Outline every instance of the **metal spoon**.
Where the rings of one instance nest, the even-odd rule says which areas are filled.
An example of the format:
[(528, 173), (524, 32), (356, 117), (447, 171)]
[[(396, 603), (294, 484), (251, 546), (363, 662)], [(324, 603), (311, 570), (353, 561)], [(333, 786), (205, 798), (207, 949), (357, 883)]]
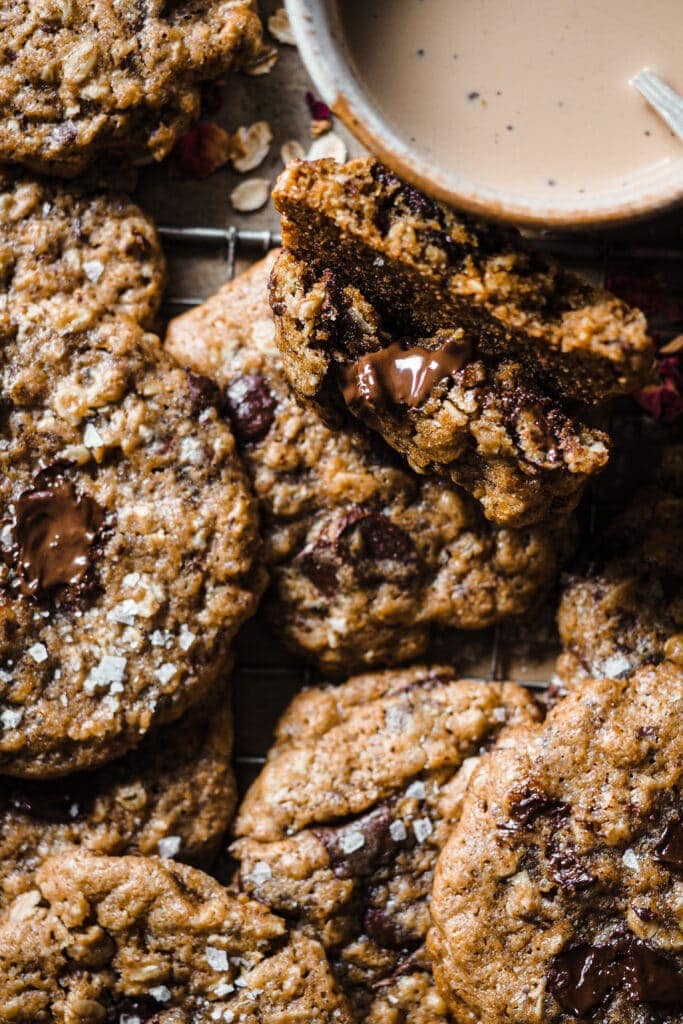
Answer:
[(683, 141), (683, 98), (656, 74), (648, 69), (643, 69), (632, 79), (630, 84), (634, 86), (668, 125), (675, 134)]

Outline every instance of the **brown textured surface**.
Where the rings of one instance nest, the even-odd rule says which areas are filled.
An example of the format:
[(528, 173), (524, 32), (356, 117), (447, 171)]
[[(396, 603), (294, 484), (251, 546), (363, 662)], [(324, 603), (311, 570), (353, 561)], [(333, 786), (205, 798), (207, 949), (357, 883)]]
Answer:
[(199, 111), (199, 83), (216, 77), (235, 64), (244, 66), (255, 60), (261, 45), (261, 24), (248, 3), (237, 0), (181, 0), (170, 5), (158, 0), (139, 5), (81, 0), (66, 4), (51, 0), (38, 4), (28, 0), (2, 0), (0, 7), (0, 160), (68, 176), (78, 173), (97, 156), (105, 164), (163, 158)]
[(311, 689), (296, 697), (277, 727), (276, 741), (262, 772), (244, 799), (234, 830), (239, 838), (232, 848), (240, 863), (239, 881), (242, 889), (283, 915), (305, 933), (321, 938), (329, 952), (333, 968), (350, 998), (357, 1020), (386, 1024), (403, 1020), (424, 1024), (446, 1021), (445, 1006), (434, 988), (423, 944), (429, 923), (428, 904), (436, 859), (458, 817), (461, 797), (480, 750), (511, 729), (531, 723), (539, 715), (528, 694), (516, 686), (459, 681), (449, 666), (412, 668), (356, 677), (340, 686)]
[(211, 703), (149, 736), (134, 751), (94, 772), (77, 773), (62, 780), (48, 781), (3, 780), (0, 795), (0, 907), (31, 887), (36, 871), (48, 856), (79, 846), (96, 854), (155, 854), (170, 852), (178, 860), (201, 866), (210, 864), (234, 811), (237, 795), (231, 764), (233, 732), (228, 693), (223, 689)]
[(658, 487), (650, 486), (640, 491), (597, 540), (598, 563), (586, 576), (572, 576), (564, 591), (558, 612), (559, 635), (564, 649), (558, 661), (557, 671), (563, 683), (570, 684), (588, 676), (626, 677), (641, 665), (657, 664), (667, 658), (675, 662), (683, 670), (683, 497)]
[(650, 373), (653, 351), (643, 315), (607, 293), (586, 284), (528, 248), (517, 232), (459, 215), (408, 187), (370, 158), (339, 165), (330, 160), (291, 164), (280, 177), (274, 192), (275, 205), (282, 215), (283, 243), (296, 257), (335, 271), (359, 288), (381, 311), (410, 325), (424, 336), (455, 324), (475, 334), (482, 355), (517, 358), (529, 373), (560, 395), (593, 403), (611, 394), (631, 391)]
[[(436, 382), (413, 408), (376, 388), (370, 395), (367, 375), (348, 401), (346, 384), (358, 361), (369, 354), (419, 345), (437, 354), (457, 329), (438, 331), (429, 337), (414, 336), (409, 323), (383, 318), (360, 290), (330, 270), (319, 272), (285, 250), (279, 257), (272, 274), (270, 296), (275, 315), (276, 337), (287, 376), (299, 398), (311, 402), (333, 425), (342, 422), (349, 412), (382, 436), (418, 473), (436, 473), (469, 491), (481, 504), (488, 519), (501, 524), (519, 527), (570, 513), (578, 502), (587, 479), (605, 467), (609, 452), (609, 437), (571, 416), (533, 380), (520, 362), (508, 358), (490, 366), (478, 356), (475, 335), (463, 335), (472, 352), (462, 368)], [(362, 267), (353, 281), (364, 278)]]
[(7, 298), (7, 309), (2, 312), (28, 324), (40, 325), (48, 320), (58, 331), (82, 330), (94, 325), (102, 314), (123, 313), (147, 328), (154, 326), (165, 284), (165, 263), (153, 223), (131, 200), (122, 195), (89, 194), (74, 185), (68, 188), (0, 169), (0, 285)]
[[(2, 410), (0, 456), (1, 479), (0, 568), (0, 772), (20, 776), (47, 777), (93, 766), (135, 747), (150, 728), (178, 717), (186, 708), (203, 700), (223, 671), (231, 637), (253, 610), (265, 580), (255, 561), (258, 549), (256, 511), (229, 427), (186, 373), (168, 361), (156, 336), (145, 332), (128, 314), (146, 322), (156, 310), (162, 265), (152, 227), (134, 209), (103, 198), (74, 200), (85, 226), (82, 238), (65, 213), (35, 205), (34, 188), (28, 187), (32, 205), (22, 218), (13, 217), (18, 195), (11, 187), (0, 226), (1, 252), (9, 253), (7, 302), (0, 316)], [(26, 543), (38, 550), (47, 572), (40, 515), (48, 537), (64, 528), (63, 513), (68, 510), (81, 556), (87, 508), (95, 511), (82, 574), (71, 584), (63, 573), (56, 584), (27, 597), (27, 580), (46, 573), (26, 560)], [(149, 237), (145, 259), (117, 247), (135, 221)], [(38, 520), (26, 535), (21, 500), (26, 493), (42, 495)], [(29, 242), (43, 230), (43, 216), (50, 227), (57, 219), (56, 248), (47, 247), (45, 258)], [(76, 268), (80, 257), (96, 253), (106, 268), (95, 283)]]
[(230, 894), (210, 877), (183, 865), (135, 857), (111, 858), (79, 854), (50, 859), (39, 871), (36, 889), (19, 897), (0, 919), (0, 1021), (4, 1024), (49, 1024), (120, 1022), (124, 1017), (162, 1024), (193, 1024), (237, 1020), (246, 1024), (294, 1024), (301, 1021), (342, 1024), (349, 1020), (319, 944), (299, 936), (288, 940), (284, 923), (256, 903)]
[(266, 558), (274, 580), (269, 599), (270, 619), (288, 644), (327, 669), (341, 670), (405, 660), (420, 655), (436, 626), (476, 629), (525, 611), (556, 573), (561, 539), (542, 527), (517, 531), (498, 529), (485, 522), (475, 502), (462, 491), (416, 475), (398, 466), (395, 456), (382, 443), (347, 430), (331, 431), (313, 410), (299, 407), (285, 378), (278, 355), (266, 291), (270, 256), (197, 309), (171, 322), (166, 349), (184, 365), (215, 380), (228, 399), (228, 408), (261, 506)]
[[(662, 858), (663, 838), (668, 827), (680, 823), (683, 744), (680, 727), (683, 710), (683, 672), (665, 662), (657, 668), (643, 668), (629, 680), (587, 680), (558, 704), (544, 723), (518, 738), (514, 747), (491, 755), (473, 778), (459, 823), (438, 864), (432, 909), (435, 926), (429, 936), (438, 981), (459, 1024), (565, 1024), (578, 1019), (603, 1024), (679, 1024), (683, 1019), (683, 973), (680, 868)], [(568, 950), (603, 946), (608, 953), (620, 940), (637, 944), (640, 956), (654, 956), (639, 982), (619, 973), (588, 1012), (575, 1014), (559, 1005), (551, 979)], [(644, 1001), (636, 996), (656, 961), (658, 970), (678, 978), (678, 999), (660, 979), (657, 998)]]

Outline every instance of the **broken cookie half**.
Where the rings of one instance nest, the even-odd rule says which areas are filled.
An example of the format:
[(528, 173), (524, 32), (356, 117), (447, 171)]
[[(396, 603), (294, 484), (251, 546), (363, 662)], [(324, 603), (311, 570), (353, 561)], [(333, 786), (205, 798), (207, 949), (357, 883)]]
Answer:
[(653, 350), (642, 315), (606, 293), (599, 292), (535, 255), (515, 233), (462, 218), (402, 183), (373, 160), (358, 160), (342, 166), (330, 160), (288, 166), (273, 194), (282, 215), (284, 250), (272, 274), (271, 298), (285, 369), (300, 398), (313, 402), (333, 422), (350, 413), (382, 435), (418, 472), (442, 475), (475, 495), (491, 521), (520, 526), (567, 513), (577, 504), (586, 480), (604, 467), (609, 456), (609, 438), (575, 413), (577, 401), (593, 405), (614, 394), (627, 392), (649, 375)]

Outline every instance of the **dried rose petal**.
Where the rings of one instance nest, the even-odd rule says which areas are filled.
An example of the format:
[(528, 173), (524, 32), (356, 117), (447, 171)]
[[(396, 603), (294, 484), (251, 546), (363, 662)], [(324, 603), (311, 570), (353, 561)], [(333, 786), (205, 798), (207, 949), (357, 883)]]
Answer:
[(655, 419), (670, 423), (677, 419), (683, 412), (683, 370), (679, 359), (674, 356), (666, 356), (658, 361), (658, 369), (659, 383), (648, 386), (635, 393), (634, 397), (637, 403), (642, 407)]
[(683, 328), (683, 291), (675, 273), (667, 277), (662, 271), (654, 272), (647, 266), (638, 264), (629, 272), (609, 272), (606, 279), (606, 287), (629, 304), (641, 309), (648, 319), (650, 331), (656, 339), (665, 341), (680, 333)]
[(199, 179), (206, 178), (229, 161), (233, 153), (233, 140), (230, 134), (214, 122), (206, 121), (195, 124), (180, 141), (177, 148), (179, 166), (183, 174)]
[(329, 106), (323, 101), (315, 97), (311, 91), (306, 91), (306, 100), (308, 104), (311, 116), (313, 120), (327, 120), (332, 118), (332, 112)]

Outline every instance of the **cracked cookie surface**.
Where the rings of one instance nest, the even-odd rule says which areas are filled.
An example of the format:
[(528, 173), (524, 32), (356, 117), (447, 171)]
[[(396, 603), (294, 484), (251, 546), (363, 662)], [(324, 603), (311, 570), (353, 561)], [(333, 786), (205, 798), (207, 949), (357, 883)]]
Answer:
[(298, 696), (282, 718), (266, 766), (247, 794), (236, 820), (233, 852), (240, 864), (238, 879), (242, 889), (288, 919), (297, 929), (322, 941), (358, 1020), (375, 1024), (403, 1020), (424, 1024), (447, 1021), (446, 1007), (434, 987), (424, 942), (429, 924), (429, 901), (436, 860), (458, 816), (462, 795), (482, 749), (540, 717), (528, 693), (513, 685), (459, 681), (448, 666), (410, 668), (356, 677), (337, 687), (314, 688)]
[(200, 866), (209, 864), (231, 819), (238, 798), (231, 763), (233, 733), (228, 693), (222, 692), (207, 707), (190, 711), (184, 718), (151, 734), (133, 751), (95, 771), (76, 773), (62, 780), (32, 781), (4, 778), (0, 795), (0, 907), (31, 887), (40, 865), (51, 855), (77, 847), (99, 854), (165, 855)]
[(84, 853), (52, 858), (41, 867), (33, 890), (18, 897), (0, 918), (0, 1020), (5, 1024), (92, 1024), (151, 1021), (155, 1024), (204, 1024), (239, 1021), (243, 1024), (292, 1024), (304, 1020), (321, 1024), (347, 1024), (349, 1017), (333, 981), (322, 947), (305, 937), (288, 937), (285, 923), (259, 904), (228, 892), (213, 879), (193, 868), (154, 858), (92, 856)]
[(456, 327), (437, 329), (426, 338), (415, 333), (410, 323), (391, 323), (361, 291), (329, 268), (320, 271), (283, 250), (272, 272), (270, 294), (285, 371), (297, 395), (313, 404), (333, 425), (344, 421), (349, 412), (378, 433), (419, 473), (436, 473), (467, 490), (481, 503), (488, 519), (504, 525), (520, 526), (571, 513), (579, 500), (587, 479), (605, 467), (611, 447), (608, 436), (567, 413), (531, 376), (520, 361), (507, 357), (491, 365), (479, 356), (475, 336)]
[(249, 3), (238, 0), (179, 0), (170, 4), (157, 0), (133, 3), (45, 0), (40, 4), (25, 0), (2, 0), (0, 7), (0, 160), (51, 173), (73, 177), (98, 157), (106, 164), (163, 158), (199, 112), (199, 84), (217, 77), (233, 66), (245, 66), (257, 59), (262, 46), (260, 21)]
[(683, 675), (665, 662), (661, 666), (640, 668), (629, 680), (586, 680), (554, 707), (543, 724), (518, 735), (516, 744), (486, 756), (471, 782), (458, 823), (438, 863), (431, 907), (434, 923), (429, 940), (437, 981), (458, 1024), (569, 1024), (575, 1020), (605, 1024), (677, 1024), (683, 1021), (683, 938), (680, 909), (683, 897), (682, 740)]
[(402, 468), (393, 452), (371, 433), (330, 429), (312, 408), (299, 405), (283, 372), (267, 297), (267, 280), (274, 258), (272, 254), (198, 308), (172, 321), (165, 344), (173, 357), (191, 370), (205, 376), (208, 393), (219, 392), (236, 435), (261, 508), (266, 560), (273, 580), (267, 606), (275, 627), (290, 646), (334, 672), (405, 661), (422, 653), (436, 627), (478, 629), (526, 611), (556, 574), (563, 547), (572, 531), (561, 538), (551, 525), (518, 530), (499, 529), (486, 522), (476, 502), (461, 490)]

